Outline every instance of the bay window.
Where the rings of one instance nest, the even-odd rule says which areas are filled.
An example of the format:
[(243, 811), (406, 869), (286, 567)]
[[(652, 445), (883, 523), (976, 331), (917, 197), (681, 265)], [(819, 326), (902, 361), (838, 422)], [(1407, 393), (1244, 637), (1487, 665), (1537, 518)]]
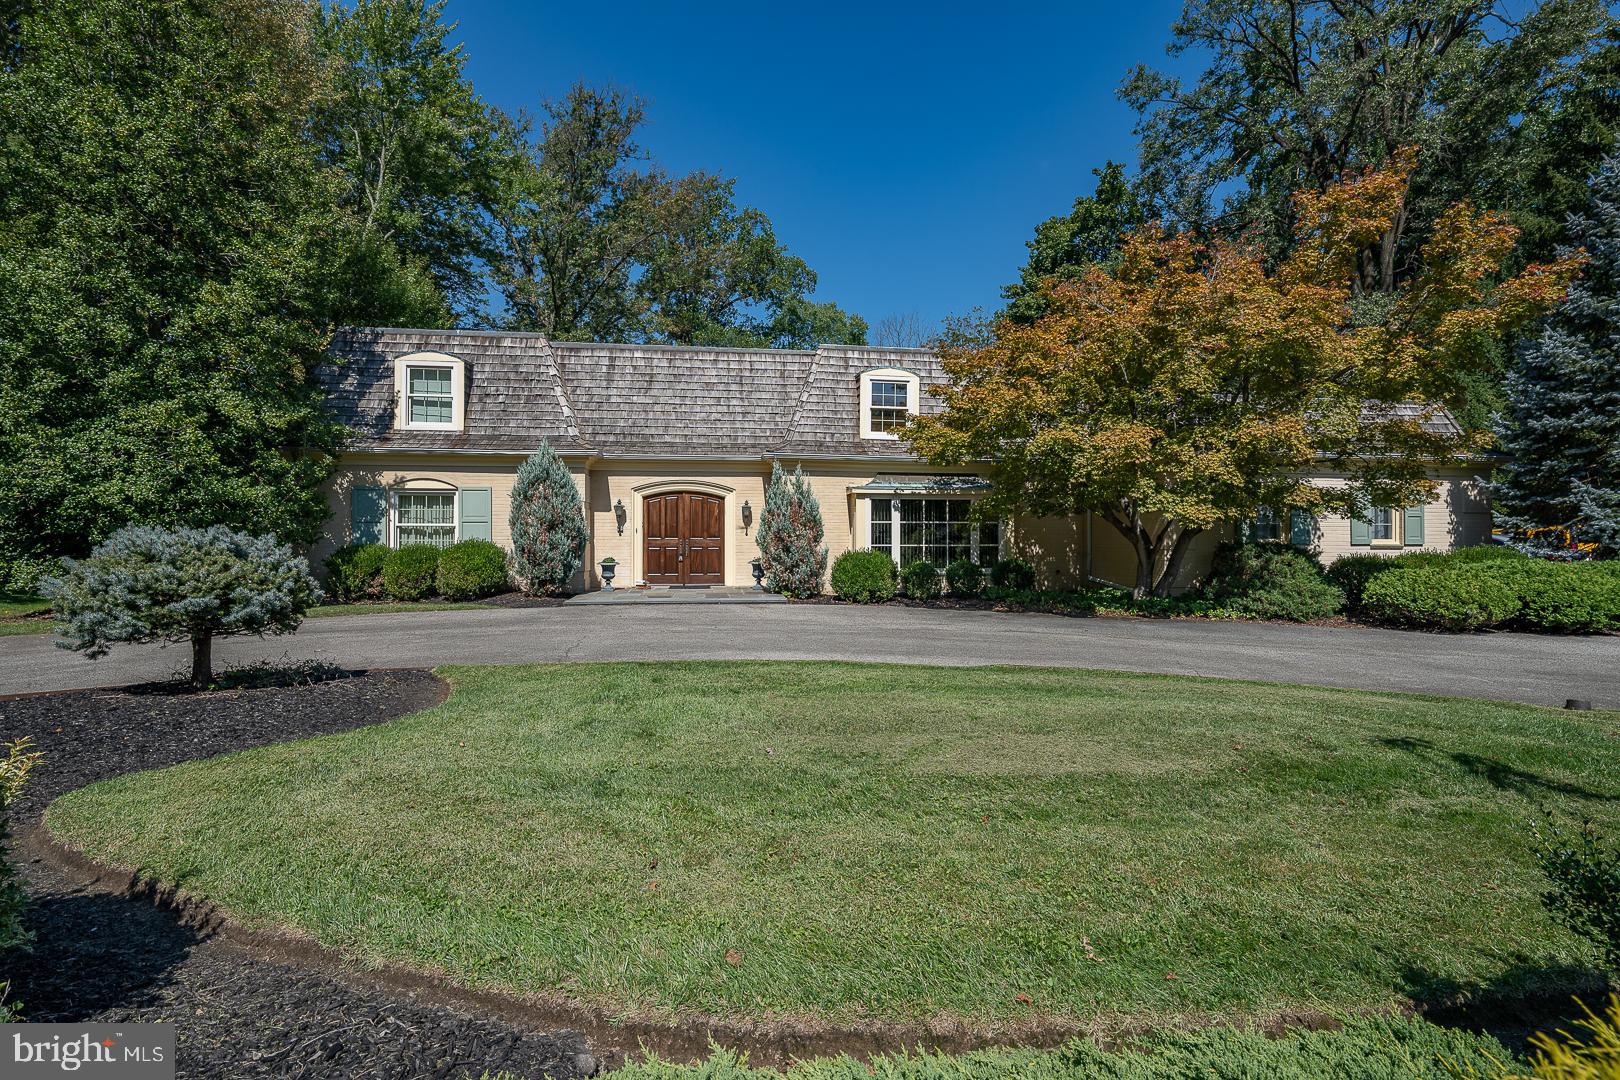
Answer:
[(923, 559), (942, 569), (951, 562), (964, 558), (984, 566), (996, 562), (1000, 555), (1001, 525), (997, 521), (970, 521), (973, 500), (940, 498), (875, 498), (870, 500), (871, 514), (867, 547), (888, 553), (900, 567)]

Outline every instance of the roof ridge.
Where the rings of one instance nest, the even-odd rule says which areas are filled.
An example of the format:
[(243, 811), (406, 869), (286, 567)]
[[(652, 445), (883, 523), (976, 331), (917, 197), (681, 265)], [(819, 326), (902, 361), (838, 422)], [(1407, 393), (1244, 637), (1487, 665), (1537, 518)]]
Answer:
[(581, 434), (576, 413), (572, 405), (561, 369), (551, 344), (548, 340), (542, 339), (541, 352), (550, 366), (554, 381), (554, 388), (560, 409), (565, 421), (565, 432), (573, 438), (580, 439)]
[(788, 421), (784, 426), (777, 447), (773, 448), (773, 454), (783, 446), (792, 442), (796, 433), (804, 410), (810, 398), (814, 386), (818, 367), (821, 362), (823, 349), (819, 346), (812, 355), (811, 362), (806, 368), (798, 399)]

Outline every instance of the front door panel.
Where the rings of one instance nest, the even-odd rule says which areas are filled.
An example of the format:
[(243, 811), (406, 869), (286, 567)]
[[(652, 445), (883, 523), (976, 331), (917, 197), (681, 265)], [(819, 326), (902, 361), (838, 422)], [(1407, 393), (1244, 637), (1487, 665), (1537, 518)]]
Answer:
[(724, 585), (724, 499), (716, 496), (683, 492), (647, 496), (644, 501), (644, 579), (651, 585)]

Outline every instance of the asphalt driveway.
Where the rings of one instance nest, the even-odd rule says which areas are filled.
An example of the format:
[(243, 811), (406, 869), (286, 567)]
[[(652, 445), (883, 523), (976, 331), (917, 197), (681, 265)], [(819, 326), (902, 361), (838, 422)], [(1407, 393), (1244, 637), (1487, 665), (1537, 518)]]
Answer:
[[(1568, 638), (1514, 634), (1436, 635), (1382, 630), (1251, 623), (1095, 618), (893, 607), (861, 608), (821, 605), (691, 605), (663, 608), (628, 605), (444, 611), (309, 619), (294, 636), (226, 640), (216, 643), (215, 665), (226, 666), (261, 659), (316, 657), (351, 667), (402, 667), (460, 663), (699, 659), (842, 659), (949, 665), (1013, 664), (1099, 668), (1442, 694), (1562, 705), (1567, 698), (1591, 699), (1598, 707), (1620, 708), (1620, 638)], [(0, 694), (126, 684), (168, 677), (187, 664), (184, 649), (123, 645), (98, 662), (53, 647), (48, 636), (0, 637)]]

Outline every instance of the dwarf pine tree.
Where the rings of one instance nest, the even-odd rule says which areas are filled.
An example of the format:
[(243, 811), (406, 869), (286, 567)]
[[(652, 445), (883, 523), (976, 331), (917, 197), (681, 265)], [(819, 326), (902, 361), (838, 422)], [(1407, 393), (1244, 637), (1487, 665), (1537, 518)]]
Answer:
[(1610, 155), (1593, 179), (1589, 211), (1570, 222), (1571, 239), (1585, 250), (1590, 261), (1563, 304), (1547, 320), (1539, 334), (1523, 343), (1506, 385), (1510, 408), (1499, 433), (1502, 448), (1513, 458), (1493, 488), (1499, 524), (1520, 534), (1522, 546), (1545, 554), (1573, 542), (1598, 544), (1599, 555), (1620, 556), (1620, 155)]
[(788, 597), (800, 598), (820, 595), (827, 565), (828, 552), (823, 543), (824, 529), (817, 500), (798, 468), (790, 482), (778, 462), (774, 462), (757, 533), (767, 588)]
[(519, 467), (512, 494), (510, 519), (514, 571), (528, 592), (552, 594), (564, 590), (582, 563), (587, 537), (587, 530), (581, 501), (572, 475), (549, 445), (545, 443)]

